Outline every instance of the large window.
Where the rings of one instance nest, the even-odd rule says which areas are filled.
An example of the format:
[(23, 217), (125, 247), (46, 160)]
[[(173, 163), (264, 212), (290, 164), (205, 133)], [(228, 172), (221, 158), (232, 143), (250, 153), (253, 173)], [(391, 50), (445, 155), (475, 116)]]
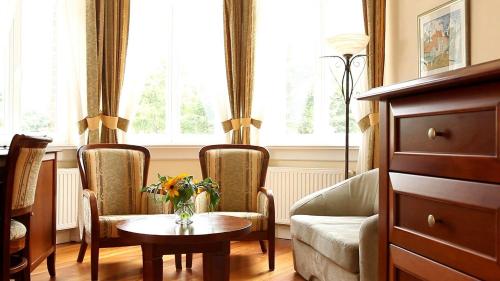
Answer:
[[(0, 118), (0, 144), (8, 144), (13, 133), (22, 133), (36, 135), (46, 135), (52, 137), (55, 144), (69, 144), (68, 133), (76, 131), (76, 125), (68, 123), (70, 113), (76, 115), (77, 104), (70, 103), (70, 96), (77, 93), (67, 91), (66, 79), (61, 79), (61, 74), (67, 70), (68, 60), (64, 55), (68, 53), (68, 46), (60, 43), (69, 40), (69, 38), (60, 39), (67, 34), (68, 19), (64, 16), (66, 6), (63, 1), (53, 0), (21, 0), (17, 1), (7, 0), (0, 3)], [(67, 128), (73, 126), (73, 130)]]
[[(256, 42), (255, 92), (256, 100), (260, 100), (260, 104), (254, 105), (254, 115), (259, 115), (263, 120), (261, 138), (262, 144), (271, 145), (302, 144), (311, 145), (343, 145), (345, 130), (345, 107), (339, 87), (335, 79), (340, 81), (343, 69), (333, 60), (320, 57), (324, 55), (332, 55), (333, 51), (326, 46), (325, 39), (336, 34), (347, 33), (364, 33), (362, 6), (362, 0), (345, 1), (341, 0), (319, 0), (315, 1), (305, 0), (260, 0), (258, 4)], [(350, 128), (351, 144), (359, 144), (360, 134), (355, 121), (356, 101), (351, 102)], [(363, 90), (364, 76), (357, 83), (356, 92)]]
[(124, 86), (124, 95), (130, 104), (122, 106), (124, 110), (128, 110), (132, 120), (127, 138), (129, 142), (137, 142), (149, 144), (178, 144), (220, 142), (225, 139), (221, 128), (217, 101), (222, 97), (227, 98), (227, 91), (225, 71), (222, 0), (173, 0), (169, 1), (159, 0), (131, 0), (131, 7), (129, 41)]

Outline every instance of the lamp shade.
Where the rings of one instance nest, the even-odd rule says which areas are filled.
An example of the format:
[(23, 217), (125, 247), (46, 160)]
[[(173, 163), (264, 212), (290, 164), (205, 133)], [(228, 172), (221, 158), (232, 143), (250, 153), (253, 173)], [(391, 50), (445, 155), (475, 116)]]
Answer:
[(334, 48), (336, 52), (342, 55), (351, 54), (349, 55), (354, 55), (360, 52), (365, 49), (369, 41), (369, 36), (359, 33), (353, 33), (351, 34), (340, 34), (327, 39), (327, 42)]

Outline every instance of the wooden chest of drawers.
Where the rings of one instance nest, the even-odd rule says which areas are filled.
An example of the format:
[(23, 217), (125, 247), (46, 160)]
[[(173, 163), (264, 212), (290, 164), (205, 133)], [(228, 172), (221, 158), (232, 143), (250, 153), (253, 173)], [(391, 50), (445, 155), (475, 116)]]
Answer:
[(379, 233), (380, 249), (380, 280), (500, 280), (500, 60), (369, 91), (362, 99), (377, 99), (380, 103), (380, 122), (381, 140)]

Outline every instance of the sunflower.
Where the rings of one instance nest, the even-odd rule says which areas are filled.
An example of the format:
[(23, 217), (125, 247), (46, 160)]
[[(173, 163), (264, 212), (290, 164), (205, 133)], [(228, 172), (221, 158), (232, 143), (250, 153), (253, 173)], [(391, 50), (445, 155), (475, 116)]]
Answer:
[(183, 180), (187, 177), (190, 176), (186, 173), (182, 173), (178, 175), (174, 178), (175, 184), (181, 180)]
[(179, 193), (177, 185), (178, 179), (176, 178), (168, 178), (168, 180), (162, 183), (162, 188), (165, 193), (167, 193), (170, 198), (175, 198), (173, 197), (179, 196)]

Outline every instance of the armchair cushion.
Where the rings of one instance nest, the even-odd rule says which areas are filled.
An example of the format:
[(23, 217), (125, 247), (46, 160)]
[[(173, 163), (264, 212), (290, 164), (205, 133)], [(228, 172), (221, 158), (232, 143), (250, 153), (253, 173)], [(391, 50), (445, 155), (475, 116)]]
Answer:
[[(99, 216), (99, 220), (100, 238), (113, 238), (118, 237), (116, 229), (116, 224), (129, 218), (137, 217), (137, 218), (145, 216), (149, 214), (165, 214), (169, 213), (169, 204), (164, 202), (157, 201), (154, 197), (154, 195), (149, 193), (141, 193), (141, 214), (137, 215), (115, 215)], [(90, 190), (83, 190), (83, 222), (86, 233), (90, 236), (91, 232), (91, 205), (90, 200), (91, 194), (96, 194)]]
[(100, 238), (115, 238), (119, 237), (116, 226), (119, 223), (129, 219), (149, 217), (152, 215), (108, 215), (106, 216), (99, 216)]
[[(222, 215), (233, 216), (247, 219), (252, 222), (251, 231), (266, 231), (268, 228), (268, 201), (267, 197), (263, 192), (259, 192), (258, 195), (257, 206), (258, 212), (213, 212)], [(208, 212), (209, 210), (209, 199), (204, 191), (196, 196), (195, 201), (195, 209), (197, 213)]]
[(373, 277), (378, 276), (378, 215), (374, 215), (369, 217), (362, 223), (360, 231), (360, 245), (359, 249), (360, 263), (360, 281), (372, 281), (377, 279)]
[(252, 225), (251, 227), (251, 231), (266, 231), (268, 228), (268, 218), (266, 217), (262, 214), (254, 212), (215, 212), (216, 214), (243, 218), (251, 221)]
[(11, 220), (10, 229), (10, 240), (14, 240), (19, 239), (25, 237), (27, 230), (25, 226), (21, 223), (15, 220)]
[(351, 216), (351, 217), (316, 216), (302, 215), (296, 215), (291, 218), (291, 233), (292, 237), (308, 245), (341, 267), (350, 272), (355, 273), (359, 272), (359, 236), (361, 226), (366, 217)]

